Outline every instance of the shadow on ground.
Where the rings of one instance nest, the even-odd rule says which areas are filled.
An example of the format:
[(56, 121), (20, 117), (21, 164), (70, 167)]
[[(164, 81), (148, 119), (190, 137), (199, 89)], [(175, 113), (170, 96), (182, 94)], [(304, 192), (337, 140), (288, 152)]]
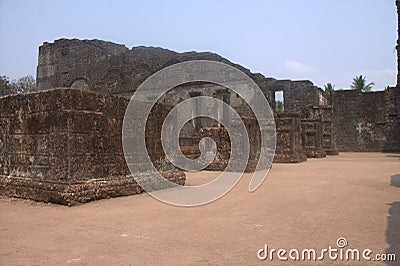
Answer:
[(386, 157), (397, 158), (400, 160), (400, 154), (396, 154), (398, 153), (394, 154), (386, 154)]
[[(387, 219), (388, 219), (388, 223), (386, 233), (386, 240), (390, 247), (386, 249), (386, 254), (396, 254), (396, 261), (387, 261), (386, 264), (391, 266), (394, 265), (399, 265), (400, 255), (400, 201), (396, 201), (389, 204), (392, 207), (390, 207)], [(391, 176), (391, 185), (393, 186), (400, 187), (400, 174)]]
[(400, 174), (395, 174), (397, 175), (392, 175), (391, 178), (390, 183), (391, 181), (391, 185), (396, 187), (400, 187)]

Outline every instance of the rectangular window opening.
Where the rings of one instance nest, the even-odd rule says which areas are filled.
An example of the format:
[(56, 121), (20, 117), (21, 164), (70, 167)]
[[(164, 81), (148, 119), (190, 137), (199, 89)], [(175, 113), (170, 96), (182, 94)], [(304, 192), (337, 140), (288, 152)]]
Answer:
[(275, 91), (274, 100), (275, 112), (278, 113), (283, 113), (284, 111), (284, 94), (283, 90), (281, 91)]

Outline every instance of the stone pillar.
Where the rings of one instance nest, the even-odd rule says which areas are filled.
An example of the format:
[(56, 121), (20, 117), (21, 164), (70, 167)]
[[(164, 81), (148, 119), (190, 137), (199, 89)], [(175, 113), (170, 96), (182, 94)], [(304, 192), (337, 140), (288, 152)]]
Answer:
[(396, 0), (397, 11), (398, 21), (398, 36), (396, 50), (397, 48), (397, 63), (398, 67), (397, 80), (397, 87), (399, 87), (400, 85), (400, 0)]

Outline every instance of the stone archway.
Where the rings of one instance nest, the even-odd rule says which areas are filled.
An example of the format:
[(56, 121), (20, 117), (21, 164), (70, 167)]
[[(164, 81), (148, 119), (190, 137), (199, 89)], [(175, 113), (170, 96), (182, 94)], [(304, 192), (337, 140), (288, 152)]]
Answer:
[(71, 88), (80, 89), (88, 91), (90, 90), (89, 81), (88, 83), (87, 79), (83, 78), (79, 78), (77, 79), (72, 83)]

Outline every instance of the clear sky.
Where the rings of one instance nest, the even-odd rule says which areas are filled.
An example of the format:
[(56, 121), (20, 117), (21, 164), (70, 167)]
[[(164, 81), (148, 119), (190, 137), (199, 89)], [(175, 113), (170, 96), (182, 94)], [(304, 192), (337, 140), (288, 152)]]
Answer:
[(157, 0), (129, 1), (84, 0), (80, 1), (39, 1), (0, 0), (0, 74), (15, 79), (30, 74), (35, 76), (39, 46), (44, 42), (51, 42), (60, 38), (101, 39), (123, 44), (130, 48), (138, 45), (157, 46), (181, 52), (188, 51), (211, 51), (248, 68), (253, 72), (260, 72), (266, 76), (281, 79), (309, 79), (320, 87), (329, 82), (334, 83), (337, 89), (349, 87), (355, 75), (366, 75), (368, 82), (375, 82), (375, 90), (381, 90), (388, 85), (395, 85), (396, 81), (397, 66), (395, 49), (397, 36), (397, 18), (394, 0), (312, 0), (218, 1), (214, 0), (192, 1)]

